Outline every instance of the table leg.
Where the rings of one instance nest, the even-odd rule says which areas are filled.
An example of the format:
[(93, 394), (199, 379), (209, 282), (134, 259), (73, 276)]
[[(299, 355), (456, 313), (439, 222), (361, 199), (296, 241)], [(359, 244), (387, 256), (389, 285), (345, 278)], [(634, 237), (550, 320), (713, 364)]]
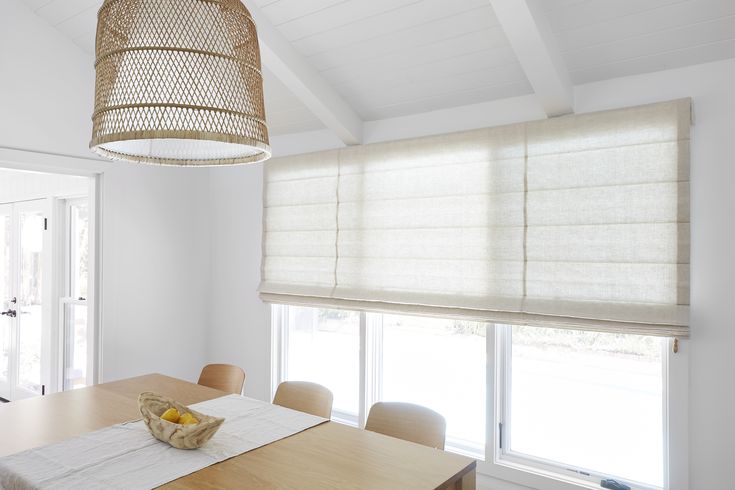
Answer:
[(476, 490), (476, 470), (472, 469), (471, 471), (467, 473), (459, 480), (454, 483), (453, 490)]

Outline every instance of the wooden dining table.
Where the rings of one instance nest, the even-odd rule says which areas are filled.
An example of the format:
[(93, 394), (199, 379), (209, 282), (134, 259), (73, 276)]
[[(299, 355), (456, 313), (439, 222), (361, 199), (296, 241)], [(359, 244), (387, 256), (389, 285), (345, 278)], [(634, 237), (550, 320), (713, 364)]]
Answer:
[[(328, 422), (216, 464), (166, 484), (161, 488), (180, 489), (210, 489), (233, 488), (256, 489), (381, 489), (445, 489), (462, 490), (475, 489), (475, 461), (463, 456), (427, 447), (334, 422)], [(138, 393), (151, 391), (170, 397), (184, 404), (191, 404), (225, 396), (224, 392), (160, 374), (150, 374), (137, 377), (0, 405), (0, 457), (63, 440), (112, 425), (141, 418), (137, 404)]]

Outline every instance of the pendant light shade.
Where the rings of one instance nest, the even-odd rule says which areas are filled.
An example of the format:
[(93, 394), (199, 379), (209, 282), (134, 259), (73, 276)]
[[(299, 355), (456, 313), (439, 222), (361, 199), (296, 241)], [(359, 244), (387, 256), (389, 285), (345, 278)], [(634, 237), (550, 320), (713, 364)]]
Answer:
[(98, 154), (115, 159), (144, 163), (189, 166), (212, 166), (259, 162), (268, 159), (271, 155), (265, 118), (260, 56), (256, 27), (246, 7), (238, 0), (105, 0), (99, 11), (96, 39), (96, 84), (91, 147)]

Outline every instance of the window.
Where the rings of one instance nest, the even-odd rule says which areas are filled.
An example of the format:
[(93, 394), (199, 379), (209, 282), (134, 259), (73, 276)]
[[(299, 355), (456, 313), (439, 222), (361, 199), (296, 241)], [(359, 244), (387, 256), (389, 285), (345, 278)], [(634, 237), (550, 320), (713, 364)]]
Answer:
[[(668, 338), (537, 327), (495, 325), (462, 320), (288, 306), (273, 306), (274, 344), (274, 389), (281, 380), (306, 380), (322, 384), (334, 392), (333, 419), (357, 426), (363, 425), (369, 409), (376, 401), (400, 401), (420, 404), (441, 413), (447, 421), (446, 449), (486, 461), (478, 470), (493, 475), (493, 466), (510, 467), (528, 474), (555, 474), (570, 482), (582, 480), (598, 484), (602, 478), (613, 478), (639, 490), (669, 488), (666, 483), (667, 458), (681, 459), (677, 453), (667, 457), (666, 442), (672, 443), (668, 417), (670, 396), (681, 397), (681, 386), (668, 384)], [(494, 386), (494, 405), (486, 406), (487, 386)], [(539, 485), (538, 481), (518, 479), (518, 484)], [(486, 420), (492, 420), (498, 428), (486, 427)], [(486, 443), (486, 433), (496, 438)], [(496, 473), (512, 481), (508, 474)]]
[(282, 380), (301, 380), (315, 382), (328, 387), (334, 395), (333, 408), (335, 418), (356, 423), (359, 411), (359, 391), (358, 387), (360, 350), (360, 318), (358, 313), (350, 311), (299, 307), (289, 307), (282, 310), (287, 328), (283, 332), (284, 366)]
[(447, 421), (447, 449), (483, 460), (485, 455), (486, 385), (486, 324), (478, 322), (288, 306), (277, 306), (272, 310), (279, 340), (280, 364), (274, 380), (306, 380), (323, 384), (334, 393), (333, 417), (339, 421), (362, 426), (372, 404), (379, 401), (399, 401), (419, 404), (440, 412)]
[(518, 326), (500, 326), (498, 330), (498, 352), (500, 381), (498, 393), (501, 446), (500, 458), (508, 461), (567, 474), (597, 482), (608, 477), (623, 481), (635, 488), (662, 488), (664, 481), (664, 397), (665, 375), (663, 357), (665, 341), (659, 338), (630, 335)]
[(382, 400), (411, 402), (429, 407), (444, 415), (447, 422), (448, 446), (472, 455), (484, 455), (485, 435), (485, 400), (486, 326), (475, 322), (406, 316), (375, 314), (382, 319), (383, 326), (382, 339)]
[(77, 199), (68, 203), (68, 227), (69, 245), (68, 264), (69, 272), (68, 276), (69, 280), (69, 289), (71, 296), (80, 299), (86, 299), (87, 295), (88, 280), (89, 224), (89, 211), (86, 199)]
[(64, 366), (62, 384), (64, 390), (80, 388), (91, 384), (91, 350), (93, 346), (89, 339), (92, 332), (88, 329), (88, 308), (87, 304), (89, 240), (89, 213), (88, 200), (85, 198), (65, 200), (65, 278), (63, 292), (60, 301), (60, 311), (62, 319), (63, 337), (63, 358)]

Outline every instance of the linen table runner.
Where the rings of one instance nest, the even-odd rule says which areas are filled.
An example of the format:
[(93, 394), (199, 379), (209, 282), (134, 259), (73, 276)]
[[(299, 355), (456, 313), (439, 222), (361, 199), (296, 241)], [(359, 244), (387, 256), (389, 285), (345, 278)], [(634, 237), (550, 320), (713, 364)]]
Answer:
[(122, 423), (56, 443), (0, 458), (0, 490), (43, 489), (147, 489), (159, 486), (225, 460), (292, 435), (325, 422), (326, 419), (237, 395), (229, 395), (190, 406), (197, 411), (226, 419), (220, 429), (203, 448), (192, 450), (176, 449), (154, 438), (142, 421)]

